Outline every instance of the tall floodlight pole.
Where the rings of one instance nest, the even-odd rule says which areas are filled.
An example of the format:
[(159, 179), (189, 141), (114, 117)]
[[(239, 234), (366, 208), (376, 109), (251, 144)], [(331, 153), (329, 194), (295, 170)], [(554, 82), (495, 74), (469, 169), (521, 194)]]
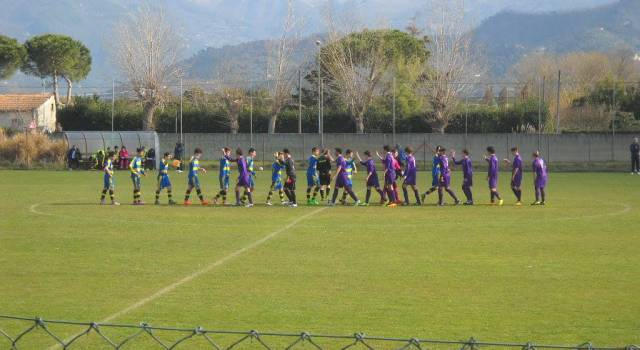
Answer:
[(392, 107), (392, 133), (393, 143), (395, 146), (396, 142), (396, 79), (394, 75), (393, 80), (393, 86)]
[(318, 132), (321, 137), (321, 148), (322, 146), (324, 149), (323, 125), (322, 117), (323, 119), (322, 110), (322, 91), (321, 68), (321, 51), (322, 41), (318, 40), (317, 39), (316, 44), (318, 48), (317, 69), (318, 91)]
[(561, 72), (559, 69), (558, 74), (557, 88), (556, 109), (556, 134), (560, 134), (560, 109), (559, 111), (560, 105), (560, 98), (561, 78)]
[(302, 135), (302, 92), (301, 88), (302, 80), (301, 70), (298, 70), (298, 104), (299, 102), (298, 111), (298, 133)]
[(250, 97), (250, 146), (253, 147), (253, 79), (250, 84), (250, 89), (249, 93)]
[(114, 130), (114, 119), (115, 101), (115, 81), (116, 80), (112, 79), (112, 96), (111, 115), (111, 131), (113, 134)]
[(181, 77), (180, 82), (180, 142), (183, 143), (183, 81)]

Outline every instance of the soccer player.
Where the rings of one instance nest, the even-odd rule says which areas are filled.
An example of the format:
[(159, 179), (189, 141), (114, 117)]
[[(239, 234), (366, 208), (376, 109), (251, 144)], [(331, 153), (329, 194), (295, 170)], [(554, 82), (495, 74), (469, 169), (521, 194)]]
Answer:
[(240, 190), (244, 188), (244, 193), (246, 193), (248, 198), (248, 203), (245, 207), (253, 207), (253, 198), (251, 186), (251, 174), (247, 165), (247, 161), (243, 155), (242, 149), (238, 148), (236, 150), (236, 159), (232, 160), (237, 163), (238, 172), (238, 176), (237, 183), (235, 188), (236, 206), (242, 206), (240, 196)]
[(492, 205), (496, 203), (496, 198), (498, 201), (498, 205), (502, 206), (504, 202), (497, 190), (498, 182), (499, 164), (498, 159), (495, 153), (495, 149), (492, 145), (486, 148), (488, 154), (484, 157), (488, 164), (488, 174), (487, 179), (490, 191), (490, 201)]
[(449, 163), (448, 159), (446, 155), (446, 149), (443, 147), (439, 147), (439, 160), (440, 176), (438, 188), (438, 199), (439, 197), (438, 206), (444, 206), (443, 196), (444, 196), (443, 192), (446, 191), (454, 200), (454, 205), (458, 205), (460, 202), (454, 192), (450, 189), (451, 177), (451, 172), (449, 167)]
[(371, 193), (371, 189), (374, 188), (379, 194), (381, 198), (380, 204), (384, 204), (386, 201), (386, 197), (384, 193), (380, 187), (379, 180), (375, 166), (375, 163), (371, 156), (371, 152), (367, 150), (364, 153), (367, 158), (364, 162), (357, 151), (356, 155), (361, 164), (365, 167), (367, 171), (366, 184), (367, 189), (364, 206), (368, 206), (370, 201)]
[(226, 200), (229, 187), (230, 174), (231, 172), (230, 167), (230, 163), (231, 149), (225, 146), (222, 150), (222, 157), (220, 158), (219, 181), (219, 187), (220, 189), (218, 193), (215, 197), (213, 201), (214, 204), (217, 204), (219, 199), (222, 198), (222, 205), (226, 204)]
[(184, 200), (184, 205), (188, 206), (192, 204), (190, 197), (191, 192), (195, 188), (202, 205), (205, 206), (210, 203), (206, 200), (205, 200), (203, 196), (198, 174), (201, 171), (206, 174), (206, 169), (200, 167), (200, 159), (203, 152), (199, 147), (194, 150), (194, 154), (191, 158), (189, 163), (188, 180), (188, 184)]
[(131, 173), (131, 177), (133, 185), (133, 205), (143, 205), (144, 203), (141, 199), (141, 177), (146, 175), (143, 165), (144, 149), (143, 147), (141, 148), (137, 148), (137, 152), (135, 157), (132, 160), (129, 166)]
[(636, 174), (640, 175), (640, 143), (638, 137), (635, 137), (633, 142), (630, 146), (629, 148), (631, 155), (631, 175)]
[(106, 193), (109, 192), (110, 197), (111, 201), (111, 205), (120, 205), (115, 199), (115, 186), (113, 176), (114, 175), (113, 164), (116, 158), (115, 152), (110, 152), (103, 166), (104, 175), (103, 180), (103, 187), (100, 204), (105, 206), (106, 202), (105, 201)]
[(416, 205), (421, 205), (421, 201), (419, 191), (417, 187), (417, 172), (416, 161), (413, 150), (410, 146), (405, 148), (406, 160), (406, 170), (404, 173), (404, 181), (402, 187), (404, 198), (404, 205), (409, 205), (408, 187), (411, 187), (414, 193), (416, 200)]
[(295, 164), (291, 154), (289, 150), (286, 147), (283, 151), (284, 157), (284, 162), (285, 170), (287, 177), (285, 182), (284, 187), (285, 194), (289, 200), (290, 206), (293, 207), (297, 207), (297, 202), (295, 190), (296, 190), (296, 177)]
[(405, 177), (401, 163), (399, 152), (397, 148), (394, 148), (392, 152), (393, 156), (392, 158), (393, 166), (396, 176), (396, 180), (393, 184), (393, 189), (394, 195), (396, 199), (395, 204), (399, 205), (404, 204), (400, 198), (398, 191), (397, 179)]
[(155, 200), (154, 205), (160, 205), (160, 199), (159, 201), (161, 191), (166, 188), (167, 192), (168, 200), (168, 205), (175, 205), (176, 203), (172, 198), (172, 185), (170, 181), (168, 173), (169, 171), (169, 162), (171, 159), (171, 155), (169, 152), (165, 152), (159, 166), (157, 180), (157, 188), (155, 194)]
[(421, 202), (424, 203), (427, 196), (436, 191), (438, 187), (440, 179), (439, 156), (439, 151), (441, 146), (437, 145), (435, 150), (432, 149), (434, 155), (432, 159), (432, 183), (430, 188), (426, 192), (422, 194), (421, 198)]
[[(246, 157), (247, 166), (249, 174), (249, 181), (250, 187), (252, 192), (256, 192), (254, 191), (255, 185), (255, 179), (256, 173), (254, 169), (254, 160), (257, 154), (255, 148), (250, 148)], [(243, 194), (242, 200), (241, 201), (243, 205), (246, 201), (248, 194), (247, 190)]]
[[(307, 200), (307, 205), (318, 205), (319, 203), (316, 198), (318, 193), (320, 189), (320, 183), (318, 171), (317, 167), (320, 150), (316, 147), (312, 147), (312, 153), (308, 160), (307, 174), (307, 188), (306, 192)], [(313, 190), (313, 196), (310, 194)]]
[[(354, 158), (353, 157), (353, 151), (348, 148), (345, 152), (346, 171), (347, 175), (347, 181), (346, 185), (353, 188), (353, 174), (357, 174), (357, 170)], [(345, 190), (343, 190), (343, 194), (340, 203), (346, 206), (346, 202), (348, 194), (345, 185)]]
[(387, 194), (389, 201), (387, 206), (392, 208), (397, 206), (396, 202), (397, 198), (393, 189), (396, 181), (396, 172), (394, 168), (394, 163), (392, 151), (389, 145), (385, 145), (383, 148), (385, 152), (385, 157), (380, 156), (380, 154), (376, 153), (379, 158), (383, 161), (384, 167), (384, 188)]
[(285, 167), (284, 166), (284, 155), (281, 151), (274, 154), (275, 160), (272, 165), (272, 181), (265, 205), (272, 206), (271, 198), (275, 190), (278, 190), (279, 197), (282, 204), (284, 205), (288, 204), (284, 199), (283, 183), (282, 178), (282, 171)]
[(339, 193), (339, 189), (342, 188), (350, 195), (355, 202), (355, 206), (360, 205), (360, 201), (353, 191), (348, 178), (347, 168), (347, 164), (345, 159), (342, 154), (342, 148), (335, 148), (336, 161), (336, 168), (337, 166), (334, 182), (335, 180), (335, 187), (332, 199), (329, 205), (335, 206), (336, 201)]
[(534, 181), (535, 193), (536, 201), (531, 205), (545, 205), (545, 189), (547, 182), (547, 169), (546, 165), (544, 161), (540, 155), (539, 151), (533, 152), (533, 167)]
[(324, 149), (318, 159), (316, 167), (317, 168), (320, 186), (320, 192), (321, 200), (324, 201), (326, 195), (327, 200), (330, 196), (331, 186), (331, 164), (332, 158), (330, 154), (328, 149)]
[(509, 161), (509, 159), (504, 159), (504, 163), (512, 165), (511, 184), (511, 188), (517, 200), (516, 202), (516, 206), (522, 206), (521, 200), (522, 194), (521, 188), (521, 184), (523, 179), (523, 164), (521, 156), (520, 156), (518, 147), (512, 147), (511, 151), (514, 157), (513, 161)]
[(467, 149), (463, 149), (463, 158), (459, 160), (456, 160), (455, 151), (452, 150), (452, 157), (454, 164), (458, 165), (462, 165), (463, 179), (462, 190), (466, 197), (466, 201), (462, 205), (474, 205), (473, 198), (471, 189), (473, 185), (473, 172), (472, 161), (470, 157), (469, 151)]

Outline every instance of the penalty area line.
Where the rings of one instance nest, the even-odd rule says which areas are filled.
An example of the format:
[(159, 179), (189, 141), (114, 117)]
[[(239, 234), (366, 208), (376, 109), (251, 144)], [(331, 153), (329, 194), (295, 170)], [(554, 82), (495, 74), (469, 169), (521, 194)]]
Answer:
[[(110, 315), (97, 323), (108, 323), (159, 298), (185, 284), (211, 271), (229, 261), (249, 251), (254, 249), (295, 226), (302, 221), (327, 209), (327, 207), (323, 207), (301, 216), (292, 221), (288, 224), (277, 230), (272, 232), (261, 238), (209, 264), (203, 268), (192, 273), (160, 289), (154, 293)], [(50, 350), (61, 348), (62, 344), (56, 344), (47, 348)], [(75, 335), (63, 340), (65, 344), (79, 335)]]

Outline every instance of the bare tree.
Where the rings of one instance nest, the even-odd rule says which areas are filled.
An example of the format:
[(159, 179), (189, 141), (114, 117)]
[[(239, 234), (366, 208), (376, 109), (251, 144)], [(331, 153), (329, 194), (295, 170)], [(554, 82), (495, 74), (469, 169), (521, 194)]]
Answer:
[(143, 130), (150, 130), (154, 129), (154, 111), (164, 103), (167, 97), (166, 85), (180, 77), (181, 73), (179, 62), (183, 46), (183, 41), (167, 18), (163, 8), (145, 4), (116, 26), (113, 52), (115, 61), (126, 78), (143, 106)]
[(240, 115), (248, 98), (244, 83), (249, 79), (244, 70), (237, 67), (230, 61), (225, 61), (221, 63), (219, 68), (215, 70), (214, 75), (216, 78), (216, 85), (220, 88), (215, 91), (214, 96), (216, 100), (216, 105), (220, 107), (224, 113), (225, 121), (229, 128), (231, 134), (237, 134), (239, 130), (239, 121)]
[(269, 81), (267, 85), (270, 102), (270, 116), (268, 128), (269, 133), (275, 133), (276, 124), (278, 116), (285, 107), (291, 97), (294, 84), (294, 73), (291, 66), (291, 61), (294, 50), (299, 41), (300, 34), (299, 30), (301, 23), (295, 16), (293, 0), (287, 0), (287, 15), (284, 20), (282, 33), (279, 39), (269, 42), (268, 52), (267, 77)]
[(422, 87), (429, 103), (433, 111), (430, 122), (434, 130), (443, 134), (457, 105), (459, 96), (469, 92), (473, 89), (475, 84), (485, 72), (485, 68), (479, 55), (473, 48), (469, 25), (465, 20), (464, 0), (432, 0), (433, 10), (430, 12), (434, 15), (428, 30), (432, 33), (432, 38), (427, 45), (431, 55), (426, 68), (426, 74)]

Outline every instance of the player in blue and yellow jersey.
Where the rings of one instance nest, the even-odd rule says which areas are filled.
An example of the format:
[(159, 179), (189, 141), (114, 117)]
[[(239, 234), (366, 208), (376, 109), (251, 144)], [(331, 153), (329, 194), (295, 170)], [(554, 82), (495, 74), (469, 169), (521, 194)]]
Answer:
[[(255, 181), (256, 173), (254, 167), (254, 160), (257, 154), (257, 153), (254, 147), (250, 148), (246, 157), (245, 157), (247, 165), (247, 169), (249, 173), (249, 184), (251, 192), (253, 193), (255, 188)], [(246, 190), (243, 194), (242, 201), (243, 205), (247, 199), (248, 193)]]
[[(345, 152), (346, 171), (347, 177), (347, 181), (346, 185), (352, 188), (353, 186), (353, 175), (357, 173), (356, 161), (353, 157), (353, 151), (348, 148)], [(345, 187), (342, 197), (340, 201), (341, 204), (345, 205), (348, 194)]]
[(272, 206), (271, 198), (273, 195), (273, 191), (277, 190), (280, 198), (280, 202), (284, 205), (288, 203), (284, 200), (283, 182), (282, 177), (282, 173), (285, 168), (284, 161), (284, 153), (280, 152), (274, 153), (275, 160), (272, 165), (272, 181), (265, 205)]
[(115, 201), (115, 185), (113, 177), (114, 173), (113, 168), (113, 163), (116, 157), (114, 152), (110, 152), (107, 158), (104, 163), (103, 169), (104, 173), (103, 183), (103, 187), (100, 204), (102, 205), (106, 204), (105, 199), (107, 191), (109, 193), (112, 205), (119, 205), (119, 203)]
[(137, 154), (132, 160), (129, 166), (131, 173), (131, 177), (133, 185), (133, 205), (143, 205), (144, 203), (141, 199), (141, 177), (146, 175), (144, 168), (144, 164), (143, 159), (145, 152), (144, 148), (137, 148)]
[(226, 202), (226, 199), (229, 187), (229, 183), (231, 170), (230, 158), (231, 154), (231, 149), (227, 147), (222, 149), (222, 157), (220, 158), (219, 169), (219, 190), (218, 194), (214, 197), (214, 204), (217, 204), (221, 197), (223, 206)]
[(203, 196), (199, 179), (198, 175), (199, 171), (206, 173), (206, 169), (200, 167), (200, 159), (203, 153), (200, 148), (196, 148), (193, 155), (190, 160), (189, 165), (188, 180), (188, 184), (187, 189), (185, 194), (184, 205), (191, 205), (190, 197), (191, 191), (195, 188), (202, 205), (208, 205), (209, 203)]
[[(320, 154), (320, 150), (316, 147), (312, 147), (312, 153), (308, 160), (307, 174), (307, 183), (308, 185), (306, 193), (307, 199), (307, 205), (318, 205), (319, 203), (316, 198), (318, 193), (320, 189), (320, 184), (319, 175), (317, 167), (318, 163), (318, 158)], [(313, 197), (311, 194), (313, 189)]]
[(157, 180), (157, 188), (155, 194), (155, 206), (160, 204), (159, 197), (160, 199), (160, 194), (163, 189), (167, 189), (168, 203), (170, 205), (175, 205), (176, 203), (172, 198), (172, 185), (170, 181), (168, 173), (170, 166), (170, 161), (172, 157), (169, 152), (165, 152), (161, 161), (159, 165)]

